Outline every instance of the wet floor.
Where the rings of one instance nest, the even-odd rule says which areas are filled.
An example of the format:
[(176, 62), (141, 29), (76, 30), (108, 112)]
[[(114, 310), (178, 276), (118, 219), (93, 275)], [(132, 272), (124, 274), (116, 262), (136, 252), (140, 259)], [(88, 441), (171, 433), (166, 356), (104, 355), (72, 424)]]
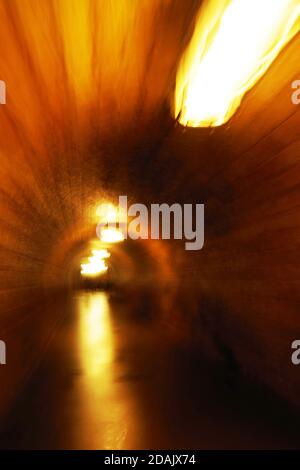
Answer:
[(1, 448), (21, 449), (239, 449), (300, 448), (299, 421), (287, 407), (267, 393), (247, 384), (228, 382), (220, 371), (211, 368), (206, 359), (197, 356), (185, 347), (177, 345), (168, 336), (161, 324), (153, 318), (140, 318), (130, 312), (129, 304), (120, 300), (111, 302), (106, 292), (79, 292), (74, 295), (68, 308), (62, 302), (61, 307), (62, 321), (47, 350), (38, 369), (12, 412), (1, 438)]

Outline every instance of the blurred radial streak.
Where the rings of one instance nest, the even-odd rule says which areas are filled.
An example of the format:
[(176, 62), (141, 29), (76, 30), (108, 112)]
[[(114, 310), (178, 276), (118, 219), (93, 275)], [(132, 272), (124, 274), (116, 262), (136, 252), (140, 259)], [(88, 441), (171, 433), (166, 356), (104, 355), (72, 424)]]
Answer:
[(255, 84), (264, 74), (286, 44), (300, 29), (300, 7), (299, 0), (206, 0), (200, 12), (193, 36), (178, 70), (175, 101), (175, 115), (179, 117), (179, 122), (185, 126), (198, 127), (218, 126), (227, 122), (237, 110), (245, 93), (252, 88)]
[(134, 148), (145, 148), (144, 140), (151, 142), (160, 137), (161, 120), (156, 117), (163, 113), (172, 87), (172, 75), (181, 52), (186, 29), (195, 11), (196, 0), (150, 0), (0, 0), (0, 80), (6, 83), (7, 103), (0, 107), (0, 188), (1, 263), (5, 268), (0, 274), (1, 287), (0, 298), (4, 311), (30, 300), (32, 290), (47, 287), (63, 287), (68, 281), (68, 270), (76, 256), (81, 256), (80, 247), (95, 237), (95, 206), (116, 196), (116, 183), (128, 192), (127, 176), (132, 164), (131, 160)]

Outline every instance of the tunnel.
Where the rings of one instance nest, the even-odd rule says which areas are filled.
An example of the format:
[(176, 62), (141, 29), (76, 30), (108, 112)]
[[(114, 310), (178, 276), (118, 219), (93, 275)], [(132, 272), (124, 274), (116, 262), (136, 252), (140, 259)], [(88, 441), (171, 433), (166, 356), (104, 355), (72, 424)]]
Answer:
[[(232, 116), (221, 125), (186, 125), (173, 107), (180, 65), (196, 29), (200, 9), (210, 2), (198, 0), (0, 0), (0, 79), (5, 100), (0, 101), (0, 257), (0, 338), (1, 342), (0, 387), (0, 449), (300, 449), (300, 365), (292, 359), (294, 345), (300, 347), (300, 254), (300, 227), (298, 223), (300, 202), (300, 107), (291, 97), (300, 78), (299, 52), (300, 42), (299, 27), (289, 38), (241, 99)], [(119, 196), (126, 196), (129, 204), (204, 205), (204, 244), (200, 250), (186, 250), (185, 240), (167, 237), (110, 240), (102, 241), (96, 233), (102, 207), (118, 208)], [(82, 275), (82, 267), (101, 250), (103, 272), (91, 277)], [(221, 90), (227, 67), (218, 69), (217, 83)], [(283, 0), (299, 10), (298, 1)]]

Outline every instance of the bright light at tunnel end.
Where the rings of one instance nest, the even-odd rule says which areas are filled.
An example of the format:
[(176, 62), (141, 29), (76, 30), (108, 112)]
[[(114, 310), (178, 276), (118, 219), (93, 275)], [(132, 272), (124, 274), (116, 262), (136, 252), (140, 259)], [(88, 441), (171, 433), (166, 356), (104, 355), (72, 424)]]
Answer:
[(101, 232), (100, 240), (105, 243), (118, 243), (124, 241), (124, 237), (123, 233), (119, 230), (113, 227), (107, 227), (109, 228), (104, 228)]
[(89, 257), (88, 263), (85, 263), (81, 264), (81, 275), (84, 276), (97, 276), (101, 274), (106, 272), (108, 269), (108, 267), (105, 260), (106, 259), (110, 257), (110, 255), (109, 251), (105, 249), (100, 249), (102, 250), (92, 250), (92, 256)]
[(226, 123), (236, 112), (246, 92), (250, 90), (266, 72), (284, 47), (300, 29), (300, 0), (206, 0), (200, 11), (192, 38), (177, 72), (175, 99), (175, 116), (181, 125), (193, 127), (215, 127)]
[(0, 105), (5, 105), (6, 103), (6, 83), (2, 80), (0, 80)]
[(2, 340), (0, 340), (0, 365), (6, 365), (7, 361), (6, 360), (6, 343)]

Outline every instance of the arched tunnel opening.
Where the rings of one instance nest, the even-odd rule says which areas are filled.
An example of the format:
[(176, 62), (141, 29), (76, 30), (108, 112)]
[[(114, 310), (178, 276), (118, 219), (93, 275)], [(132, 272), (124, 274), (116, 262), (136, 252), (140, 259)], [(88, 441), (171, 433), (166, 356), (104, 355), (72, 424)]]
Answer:
[[(100, 0), (0, 0), (0, 162), (0, 305), (0, 449), (298, 449), (300, 445), (299, 306), (299, 137), (300, 119), (299, 78), (300, 10), (298, 0), (259, 1), (219, 0)], [(204, 244), (188, 250), (188, 207), (204, 206)], [(154, 224), (151, 207), (163, 204), (173, 208), (167, 232), (163, 234), (163, 215), (157, 236), (151, 236)], [(137, 204), (147, 211), (134, 226), (135, 236), (123, 230), (138, 212), (124, 215), (117, 209), (120, 197), (127, 197), (128, 207)], [(113, 211), (112, 221), (101, 212), (105, 205)], [(226, 20), (233, 34), (226, 44)], [(198, 230), (194, 218), (189, 233)], [(243, 43), (248, 28), (252, 35)]]

